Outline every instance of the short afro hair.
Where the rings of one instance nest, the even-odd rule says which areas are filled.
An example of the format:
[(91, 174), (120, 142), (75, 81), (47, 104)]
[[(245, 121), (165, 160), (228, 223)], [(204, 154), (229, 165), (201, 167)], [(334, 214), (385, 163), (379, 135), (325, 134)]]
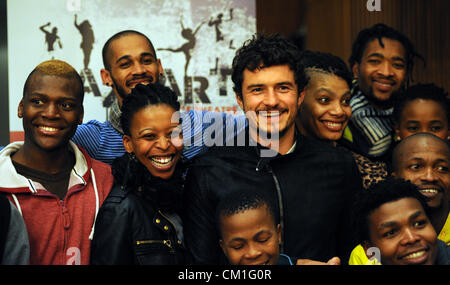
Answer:
[(54, 76), (71, 80), (75, 83), (75, 88), (77, 88), (77, 94), (83, 103), (84, 95), (84, 84), (81, 77), (74, 67), (62, 60), (52, 59), (43, 62), (36, 66), (33, 70), (28, 76), (25, 82), (23, 92), (23, 96), (25, 96), (29, 90), (30, 84), (35, 75), (43, 75)]
[(275, 212), (275, 211), (270, 199), (264, 194), (256, 190), (250, 189), (244, 189), (242, 190), (234, 191), (228, 194), (220, 200), (216, 209), (216, 224), (219, 232), (222, 236), (221, 229), (221, 221), (222, 217), (227, 217), (250, 210), (259, 208), (266, 207), (272, 217), (276, 226), (279, 220)]
[(413, 198), (418, 200), (424, 209), (426, 214), (429, 214), (430, 210), (425, 197), (419, 192), (418, 187), (410, 182), (400, 178), (389, 177), (384, 180), (373, 185), (367, 190), (359, 192), (354, 207), (354, 227), (356, 230), (356, 239), (361, 244), (366, 241), (370, 241), (370, 217), (374, 212), (376, 210), (386, 203), (397, 201), (404, 198)]
[(450, 102), (448, 97), (448, 93), (442, 88), (432, 83), (420, 83), (409, 87), (406, 89), (402, 96), (397, 96), (394, 101), (393, 117), (396, 124), (400, 124), (401, 116), (403, 111), (405, 107), (408, 103), (417, 99), (429, 100), (434, 101), (440, 105), (443, 109), (447, 118), (447, 121), (450, 125)]

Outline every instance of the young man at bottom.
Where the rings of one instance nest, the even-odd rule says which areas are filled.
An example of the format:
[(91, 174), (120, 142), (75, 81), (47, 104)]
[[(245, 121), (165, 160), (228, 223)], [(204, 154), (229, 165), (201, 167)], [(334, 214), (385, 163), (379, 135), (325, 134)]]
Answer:
[(50, 60), (39, 64), (30, 74), (25, 82), (23, 96), (18, 108), (18, 116), (22, 118), (25, 137), (24, 142), (11, 143), (0, 152), (0, 171), (3, 175), (0, 184), (0, 192), (4, 192), (21, 213), (27, 226), (30, 243), (30, 264), (50, 264), (54, 265), (75, 264), (88, 264), (90, 256), (90, 237), (93, 233), (95, 218), (99, 208), (111, 189), (113, 179), (108, 165), (92, 159), (83, 151), (70, 141), (83, 117), (83, 99), (84, 93), (82, 81), (75, 69), (64, 61)]
[(416, 185), (402, 179), (389, 178), (375, 185), (362, 193), (358, 201), (355, 214), (357, 229), (361, 243), (366, 251), (372, 252), (375, 258), (385, 265), (449, 265), (449, 250), (445, 243), (437, 239), (437, 235), (428, 217), (429, 208), (424, 197), (420, 194)]

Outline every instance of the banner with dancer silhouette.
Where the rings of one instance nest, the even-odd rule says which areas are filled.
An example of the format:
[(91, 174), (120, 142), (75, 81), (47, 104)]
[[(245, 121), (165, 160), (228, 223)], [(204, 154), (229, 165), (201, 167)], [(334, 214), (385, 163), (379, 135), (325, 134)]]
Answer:
[(165, 72), (163, 82), (177, 93), (183, 109), (198, 109), (214, 111), (236, 113), (241, 111), (237, 105), (231, 82), (231, 63), (237, 49), (256, 32), (256, 13), (255, 0), (137, 0), (133, 1), (123, 0), (106, 1), (102, 0), (44, 0), (40, 1), (18, 0), (7, 0), (10, 131), (22, 133), (22, 122), (16, 115), (17, 107), (22, 96), (23, 85), (29, 73), (36, 65), (45, 60), (54, 58), (66, 61), (78, 70), (84, 82), (85, 95), (84, 104), (85, 111), (84, 122), (94, 119), (101, 121), (107, 120), (109, 108), (115, 99), (109, 87), (103, 86), (100, 75), (100, 70), (103, 66), (101, 51), (104, 44), (109, 37), (122, 30), (133, 29), (144, 33), (152, 40)]

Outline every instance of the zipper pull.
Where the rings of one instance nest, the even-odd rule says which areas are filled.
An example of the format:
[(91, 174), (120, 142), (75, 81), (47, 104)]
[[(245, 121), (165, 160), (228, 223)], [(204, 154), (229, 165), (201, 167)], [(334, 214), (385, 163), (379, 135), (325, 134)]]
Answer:
[(70, 216), (68, 210), (64, 207), (62, 211), (63, 217), (63, 225), (65, 230), (68, 230), (71, 224), (70, 221)]
[(171, 253), (175, 253), (175, 250), (172, 245), (171, 240), (164, 240), (163, 243), (167, 246), (168, 246), (170, 250), (168, 251)]
[(172, 249), (172, 247), (171, 240), (163, 240), (163, 244), (164, 244), (170, 248)]

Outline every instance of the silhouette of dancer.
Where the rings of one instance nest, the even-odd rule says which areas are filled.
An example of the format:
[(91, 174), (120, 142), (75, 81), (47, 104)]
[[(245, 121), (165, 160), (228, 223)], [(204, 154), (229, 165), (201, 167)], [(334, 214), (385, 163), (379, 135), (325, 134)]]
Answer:
[(84, 55), (84, 68), (87, 69), (90, 61), (90, 57), (93, 46), (94, 40), (95, 42), (94, 33), (92, 27), (89, 21), (87, 20), (83, 21), (81, 24), (77, 24), (77, 15), (75, 14), (74, 24), (80, 33), (82, 37), (82, 41), (80, 45)]
[(62, 48), (62, 44), (60, 39), (58, 35), (57, 34), (58, 30), (56, 26), (54, 27), (53, 28), (51, 32), (44, 29), (46, 27), (51, 25), (51, 24), (49, 21), (48, 23), (43, 25), (39, 27), (41, 31), (45, 33), (45, 41), (47, 45), (47, 51), (50, 52), (54, 51), (54, 44), (56, 40), (60, 48)]
[[(218, 42), (224, 40), (224, 38), (221, 31), (221, 25), (223, 21), (223, 13), (219, 13), (221, 14), (218, 14), (216, 19), (211, 18), (208, 24), (209, 27), (213, 26), (215, 27), (216, 35), (216, 42)], [(233, 14), (232, 16), (233, 9), (229, 9), (230, 17), (227, 21), (231, 21), (233, 18)]]
[(200, 23), (197, 27), (193, 33), (191, 28), (185, 28), (181, 20), (180, 19), (180, 23), (182, 28), (181, 36), (187, 40), (187, 42), (180, 47), (176, 49), (170, 48), (161, 48), (157, 50), (164, 50), (172, 52), (183, 52), (185, 56), (186, 60), (184, 71), (186, 76), (191, 57), (191, 54), (196, 44), (196, 40), (195, 36), (198, 31), (200, 28), (205, 22)]

